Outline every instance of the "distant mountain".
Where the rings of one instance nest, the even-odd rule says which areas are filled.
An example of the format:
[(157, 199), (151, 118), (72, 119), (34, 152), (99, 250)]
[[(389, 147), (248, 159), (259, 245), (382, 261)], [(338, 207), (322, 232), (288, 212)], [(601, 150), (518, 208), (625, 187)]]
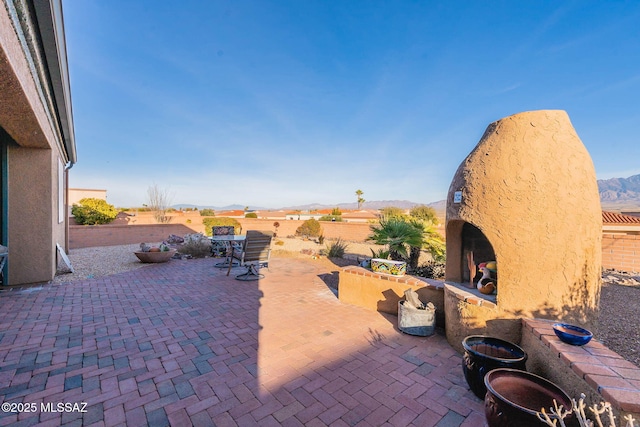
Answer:
[(636, 210), (640, 209), (640, 174), (625, 178), (615, 178), (597, 181), (599, 190), (602, 208), (605, 210), (619, 211), (624, 210)]
[[(379, 209), (392, 206), (404, 209), (409, 209), (415, 206), (424, 204), (422, 203), (418, 203), (405, 200), (384, 200), (382, 201), (367, 201), (360, 207), (363, 209)], [(358, 208), (357, 203), (353, 202), (354, 203), (341, 203), (329, 205), (325, 204), (315, 203), (303, 205), (282, 207), (283, 210), (303, 210), (330, 209), (338, 207), (339, 208), (352, 210)]]
[[(198, 208), (199, 210), (206, 209), (212, 209), (218, 211), (245, 210), (243, 209), (248, 206), (245, 205), (236, 204), (224, 206), (200, 205), (188, 204), (175, 204), (170, 207), (177, 209), (191, 209)], [(268, 208), (251, 206), (249, 206), (249, 210), (268, 210)]]
[[(380, 209), (391, 206), (406, 209), (410, 209), (415, 206), (424, 205), (434, 208), (439, 216), (444, 217), (446, 206), (446, 201), (444, 200), (426, 204), (403, 200), (383, 200), (381, 201), (368, 201), (363, 204), (361, 208), (366, 209)], [(282, 207), (277, 209), (263, 207), (249, 206), (249, 210), (285, 210), (294, 211), (298, 210), (303, 211), (338, 208), (345, 210), (352, 210), (357, 209), (357, 203), (352, 203), (325, 204), (317, 203)], [(175, 209), (191, 209), (198, 208), (199, 210), (206, 209), (212, 209), (218, 211), (242, 210), (247, 206), (237, 204), (221, 206), (186, 204), (173, 204), (171, 207)]]

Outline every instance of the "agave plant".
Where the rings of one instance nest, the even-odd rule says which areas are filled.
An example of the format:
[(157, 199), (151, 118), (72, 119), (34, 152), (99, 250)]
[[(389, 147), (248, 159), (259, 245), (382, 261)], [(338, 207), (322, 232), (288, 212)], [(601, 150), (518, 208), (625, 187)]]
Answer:
[(383, 217), (379, 222), (379, 224), (371, 226), (372, 234), (366, 239), (381, 245), (387, 245), (389, 252), (389, 258), (400, 261), (408, 259), (409, 255), (408, 253), (409, 247), (414, 246), (421, 247), (423, 242), (423, 231), (418, 227), (402, 219), (394, 217), (389, 218)]

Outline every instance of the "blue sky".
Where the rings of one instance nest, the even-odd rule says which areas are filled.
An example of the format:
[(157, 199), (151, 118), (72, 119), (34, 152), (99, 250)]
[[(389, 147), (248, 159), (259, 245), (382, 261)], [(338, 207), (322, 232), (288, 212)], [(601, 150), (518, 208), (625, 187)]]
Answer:
[(119, 207), (140, 206), (147, 201), (147, 189), (153, 184), (167, 190), (175, 203), (222, 206), (234, 204), (272, 208), (311, 203), (333, 204), (356, 201), (355, 190), (361, 189), (366, 200), (406, 199), (423, 204), (444, 199), (457, 167), (477, 143), (489, 123), (518, 112), (543, 109), (565, 109), (594, 162), (598, 178), (625, 177), (640, 173), (640, 1), (319, 1), (63, 0), (78, 159), (70, 174), (72, 187), (106, 189), (109, 202)]

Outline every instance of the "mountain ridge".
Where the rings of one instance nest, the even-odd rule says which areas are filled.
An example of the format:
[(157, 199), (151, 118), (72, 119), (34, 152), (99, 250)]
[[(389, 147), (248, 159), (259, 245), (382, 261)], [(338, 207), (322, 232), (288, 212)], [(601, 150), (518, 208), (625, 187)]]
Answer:
[[(597, 180), (598, 189), (600, 196), (601, 205), (603, 210), (617, 211), (632, 210), (640, 210), (640, 174), (624, 178), (616, 178)], [(392, 206), (404, 209), (409, 209), (415, 206), (424, 205), (434, 208), (439, 216), (443, 217), (446, 209), (446, 199), (428, 203), (422, 203), (405, 200), (379, 200), (365, 202), (361, 207), (365, 209), (379, 209)], [(288, 210), (293, 211), (297, 210), (306, 211), (310, 210), (339, 208), (340, 209), (357, 209), (357, 202), (342, 202), (344, 203), (331, 204), (313, 203), (301, 205), (294, 205), (277, 208), (269, 208), (249, 205), (249, 210)], [(245, 210), (246, 205), (235, 204), (224, 206), (208, 206), (188, 204), (175, 204), (172, 208), (190, 208), (222, 210)]]
[(601, 204), (603, 210), (621, 211), (624, 210), (640, 210), (640, 174), (624, 178), (614, 178), (597, 181)]

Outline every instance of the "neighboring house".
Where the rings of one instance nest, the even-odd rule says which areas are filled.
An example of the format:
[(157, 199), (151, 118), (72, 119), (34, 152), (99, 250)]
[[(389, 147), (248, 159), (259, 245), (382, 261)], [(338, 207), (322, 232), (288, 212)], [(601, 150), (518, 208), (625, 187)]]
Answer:
[(0, 0), (0, 108), (0, 242), (8, 247), (9, 257), (5, 272), (6, 284), (14, 285), (47, 281), (54, 277), (57, 266), (57, 244), (68, 248), (68, 221), (67, 210), (68, 170), (77, 162), (61, 0)]
[(342, 212), (342, 220), (345, 222), (359, 222), (364, 223), (379, 220), (379, 215), (378, 211), (366, 210), (356, 210), (354, 211)]
[(624, 215), (632, 216), (636, 217), (640, 217), (640, 211), (622, 211), (621, 213)]
[(286, 218), (286, 212), (282, 210), (274, 211), (270, 211), (267, 210), (263, 211), (255, 211), (258, 216), (258, 218), (263, 219), (281, 220), (285, 220)]
[(640, 217), (605, 211), (602, 212), (603, 228), (603, 233), (616, 234), (636, 235), (640, 234)]
[(324, 214), (318, 213), (314, 213), (290, 212), (285, 215), (286, 220), (303, 220), (315, 219), (317, 220), (324, 216)]

